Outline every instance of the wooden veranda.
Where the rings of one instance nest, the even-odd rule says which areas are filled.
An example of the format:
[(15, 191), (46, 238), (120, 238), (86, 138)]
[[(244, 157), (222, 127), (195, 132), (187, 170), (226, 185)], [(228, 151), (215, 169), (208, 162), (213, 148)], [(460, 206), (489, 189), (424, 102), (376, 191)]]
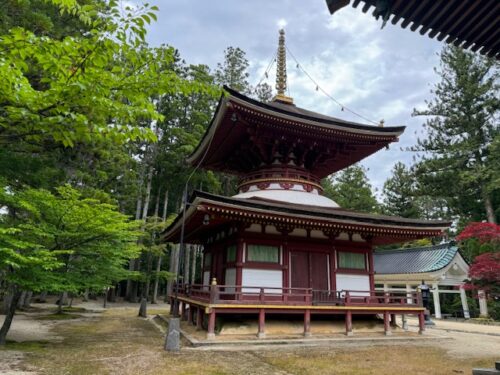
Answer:
[[(391, 335), (391, 325), (395, 325), (395, 318), (397, 314), (418, 316), (419, 322), (419, 333), (423, 333), (425, 328), (424, 315), (425, 310), (423, 306), (420, 292), (395, 292), (348, 290), (333, 291), (329, 290), (314, 290), (310, 288), (282, 288), (247, 286), (223, 285), (205, 285), (188, 284), (175, 287), (171, 296), (171, 307), (177, 301), (180, 305), (181, 317), (191, 323), (196, 325), (198, 329), (207, 329), (207, 339), (215, 338), (215, 323), (217, 314), (258, 314), (259, 320), (257, 336), (261, 338), (265, 337), (265, 318), (267, 314), (302, 314), (304, 318), (304, 336), (310, 336), (311, 314), (337, 314), (345, 316), (345, 334), (350, 337), (353, 333), (352, 322), (352, 315), (382, 315), (384, 320), (384, 331), (386, 335)], [(205, 328), (203, 324), (205, 313), (208, 321)]]

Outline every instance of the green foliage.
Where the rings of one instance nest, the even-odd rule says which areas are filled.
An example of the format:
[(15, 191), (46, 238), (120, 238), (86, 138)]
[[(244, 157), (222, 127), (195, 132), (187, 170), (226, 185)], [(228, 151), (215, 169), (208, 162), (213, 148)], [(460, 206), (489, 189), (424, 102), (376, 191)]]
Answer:
[(417, 174), (421, 188), (428, 196), (444, 198), (453, 214), (459, 215), (466, 221), (472, 220), (479, 221), (486, 219), (491, 222), (495, 221), (499, 214), (500, 194), (498, 157), (500, 131), (498, 124), (499, 118), (500, 100), (498, 79), (499, 75), (498, 62), (454, 47), (446, 47), (441, 54), (441, 65), (438, 72), (442, 80), (436, 84), (432, 93), (434, 97), (432, 101), (426, 102), (427, 109), (422, 111), (415, 110), (414, 115), (427, 116), (425, 127), (427, 135), (419, 140), (417, 146), (412, 149), (424, 153), (417, 167)]
[[(0, 35), (5, 34), (13, 27), (21, 27), (32, 32), (36, 35), (42, 36), (48, 36), (55, 39), (60, 39), (67, 35), (76, 36), (80, 36), (90, 29), (88, 25), (70, 14), (72, 8), (76, 7), (77, 3), (81, 7), (93, 6), (102, 13), (106, 11), (104, 1), (98, 0), (79, 0), (78, 3), (69, 1), (64, 2), (60, 1), (32, 0), (3, 0), (0, 15)], [(62, 15), (60, 6), (64, 6), (66, 10)], [(93, 18), (97, 19), (99, 13), (93, 12)]]
[(228, 47), (224, 52), (224, 62), (217, 65), (217, 69), (215, 72), (215, 82), (219, 85), (226, 85), (231, 88), (242, 93), (249, 94), (250, 92), (250, 86), (248, 80), (249, 74), (247, 70), (249, 65), (249, 63), (246, 57), (246, 53), (238, 47)]
[(384, 184), (383, 192), (384, 198), (383, 212), (392, 215), (410, 218), (416, 218), (420, 216), (420, 211), (415, 199), (416, 181), (411, 173), (402, 162), (397, 162), (392, 170), (392, 176), (388, 178)]
[(337, 173), (332, 180), (327, 179), (323, 180), (324, 195), (332, 199), (343, 208), (367, 212), (377, 212), (379, 209), (379, 205), (372, 191), (371, 185), (369, 184), (365, 168), (356, 164)]
[[(157, 138), (148, 127), (137, 126), (142, 121), (159, 121), (163, 117), (157, 112), (151, 98), (171, 92), (200, 92), (206, 88), (193, 82), (188, 83), (179, 78), (168, 66), (173, 60), (174, 49), (164, 47), (152, 49), (144, 45), (145, 28), (154, 14), (153, 8), (143, 7), (135, 11), (126, 6), (123, 14), (115, 7), (98, 19), (90, 18), (96, 8), (90, 5), (70, 9), (69, 13), (78, 15), (79, 19), (92, 27), (83, 37), (66, 36), (62, 41), (44, 36), (38, 36), (27, 30), (17, 27), (0, 37), (0, 143), (22, 140), (38, 143), (52, 141), (67, 146), (74, 146), (76, 142), (88, 142), (92, 139), (108, 138), (118, 143), (139, 139), (152, 141)], [(60, 11), (65, 12), (70, 2), (65, 1)]]
[(137, 256), (139, 249), (134, 243), (138, 236), (137, 224), (129, 221), (127, 217), (117, 211), (115, 206), (92, 198), (85, 198), (76, 190), (68, 186), (58, 187), (56, 195), (42, 189), (29, 189), (14, 191), (4, 187), (0, 188), (0, 205), (8, 212), (0, 215), (0, 266), (5, 283), (16, 285), (25, 290), (40, 291), (45, 290), (54, 292), (68, 291), (77, 293), (86, 289), (99, 291), (126, 277), (127, 273), (123, 266), (129, 259)]
[(272, 88), (269, 84), (265, 83), (261, 83), (256, 86), (253, 91), (253, 96), (255, 96), (257, 100), (261, 101), (262, 102), (267, 103), (271, 101), (273, 97)]

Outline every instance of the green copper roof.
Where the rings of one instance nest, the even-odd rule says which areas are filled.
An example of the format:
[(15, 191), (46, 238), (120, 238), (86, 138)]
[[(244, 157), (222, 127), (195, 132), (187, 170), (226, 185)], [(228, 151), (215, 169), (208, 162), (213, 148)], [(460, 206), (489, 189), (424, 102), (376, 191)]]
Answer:
[(435, 246), (393, 250), (387, 251), (376, 251), (374, 254), (374, 271), (378, 274), (393, 274), (416, 273), (423, 273), (436, 271), (445, 267), (452, 261), (458, 251), (458, 247), (451, 243), (446, 243)]

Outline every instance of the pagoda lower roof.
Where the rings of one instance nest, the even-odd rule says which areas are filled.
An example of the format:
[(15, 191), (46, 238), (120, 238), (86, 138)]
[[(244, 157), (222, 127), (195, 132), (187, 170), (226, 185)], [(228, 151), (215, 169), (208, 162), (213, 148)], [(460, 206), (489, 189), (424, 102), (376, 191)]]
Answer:
[[(220, 196), (199, 191), (195, 191), (192, 195), (186, 211), (185, 224), (185, 241), (190, 242), (199, 242), (208, 233), (213, 232), (214, 227), (242, 223), (250, 224), (257, 223), (292, 230), (296, 228), (302, 228), (310, 230), (319, 230), (334, 236), (344, 232), (358, 234), (371, 240), (374, 245), (403, 242), (413, 239), (438, 236), (450, 226), (451, 222), (421, 220), (359, 212), (345, 209), (285, 203), (260, 199), (246, 199)], [(183, 215), (179, 215), (163, 234), (164, 241), (179, 242)], [(204, 221), (207, 214), (210, 218), (208, 226)]]
[(269, 103), (263, 103), (245, 96), (229, 88), (224, 87), (226, 94), (221, 97), (212, 121), (198, 146), (187, 160), (190, 164), (205, 168), (239, 175), (247, 173), (264, 164), (271, 164), (276, 151), (284, 148), (303, 160), (305, 168), (321, 178), (355, 163), (394, 142), (404, 132), (405, 126), (385, 127), (363, 124), (347, 121), (306, 110), (291, 104), (287, 104), (276, 101)]

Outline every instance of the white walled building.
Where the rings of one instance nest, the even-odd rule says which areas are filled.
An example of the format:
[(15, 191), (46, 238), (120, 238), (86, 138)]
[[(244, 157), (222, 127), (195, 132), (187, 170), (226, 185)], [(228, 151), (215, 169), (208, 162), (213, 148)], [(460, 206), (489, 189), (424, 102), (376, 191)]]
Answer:
[[(431, 289), (435, 310), (435, 318), (442, 319), (441, 308), (441, 295), (447, 293), (460, 294), (462, 303), (463, 314), (466, 319), (470, 318), (469, 309), (463, 284), (468, 277), (469, 266), (460, 253), (457, 246), (451, 243), (446, 243), (435, 246), (393, 250), (387, 251), (374, 251), (374, 258), (375, 284), (385, 291), (401, 291), (414, 292), (424, 279)], [(487, 315), (486, 303), (480, 300), (480, 315)]]

